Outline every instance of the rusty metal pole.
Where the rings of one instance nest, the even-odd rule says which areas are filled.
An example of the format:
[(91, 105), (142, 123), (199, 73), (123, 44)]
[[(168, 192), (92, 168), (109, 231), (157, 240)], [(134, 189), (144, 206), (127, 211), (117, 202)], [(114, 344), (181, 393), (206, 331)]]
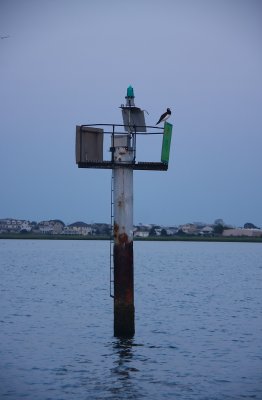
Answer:
[[(122, 168), (118, 166), (113, 170), (114, 176), (114, 336), (119, 337), (133, 337), (135, 332), (135, 324), (134, 320), (135, 316), (134, 299), (133, 242), (133, 170), (128, 168)], [(133, 149), (130, 145), (130, 135), (123, 135), (118, 142), (118, 146), (116, 146), (114, 157), (117, 162), (131, 163), (133, 159)]]
[[(114, 336), (119, 337), (133, 337), (135, 332), (134, 282), (133, 241), (133, 170), (157, 170), (166, 171), (168, 167), (172, 129), (172, 125), (165, 122), (162, 146), (161, 162), (136, 162), (136, 133), (147, 132), (144, 111), (134, 105), (134, 89), (130, 85), (127, 89), (126, 104), (121, 104), (123, 125), (108, 124), (113, 127), (111, 137), (112, 143), (110, 150), (112, 154), (110, 162), (103, 159), (103, 143), (104, 133), (110, 133), (98, 128), (93, 128), (99, 124), (77, 126), (76, 137), (76, 161), (79, 168), (112, 168), (111, 205), (111, 226), (113, 221), (114, 243), (110, 236), (110, 294), (112, 298), (112, 282), (114, 282)], [(125, 133), (116, 132), (115, 127), (122, 126)], [(114, 264), (114, 277), (112, 281), (112, 253)], [(112, 244), (115, 245), (112, 252)], [(105, 127), (107, 124), (100, 124)]]

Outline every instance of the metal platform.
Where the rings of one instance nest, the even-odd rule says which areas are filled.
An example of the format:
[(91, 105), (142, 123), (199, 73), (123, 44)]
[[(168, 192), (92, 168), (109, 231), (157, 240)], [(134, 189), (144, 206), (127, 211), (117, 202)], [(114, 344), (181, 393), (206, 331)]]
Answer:
[(163, 171), (167, 171), (168, 169), (168, 165), (167, 163), (159, 162), (137, 162), (127, 163), (123, 162), (101, 161), (87, 161), (83, 162), (78, 162), (78, 168), (90, 168), (105, 169), (126, 168), (136, 170), (146, 170)]
[[(148, 126), (144, 125), (140, 126), (129, 126), (129, 134), (125, 133), (126, 125), (114, 124), (93, 124), (76, 126), (76, 162), (79, 168), (111, 169), (122, 168), (137, 170), (168, 171), (170, 140), (167, 142), (167, 128), (169, 127), (171, 137), (172, 125), (165, 123), (164, 127)], [(137, 161), (136, 156), (136, 139), (138, 135), (159, 135), (163, 137), (162, 144), (161, 161)], [(104, 139), (105, 135), (111, 135), (110, 147), (111, 157), (105, 161), (103, 156), (104, 148)], [(133, 156), (131, 161), (125, 161), (127, 152), (132, 152)], [(117, 154), (120, 147), (121, 149), (121, 155)], [(126, 151), (122, 152), (122, 148)]]

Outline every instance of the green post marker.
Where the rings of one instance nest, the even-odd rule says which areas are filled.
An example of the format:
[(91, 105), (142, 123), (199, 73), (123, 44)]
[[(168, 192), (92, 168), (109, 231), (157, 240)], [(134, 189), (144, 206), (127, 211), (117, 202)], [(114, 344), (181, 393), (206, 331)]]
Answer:
[(173, 125), (167, 122), (165, 122), (164, 127), (164, 131), (162, 144), (161, 161), (162, 162), (168, 164), (169, 160), (170, 149), (172, 134), (172, 129)]

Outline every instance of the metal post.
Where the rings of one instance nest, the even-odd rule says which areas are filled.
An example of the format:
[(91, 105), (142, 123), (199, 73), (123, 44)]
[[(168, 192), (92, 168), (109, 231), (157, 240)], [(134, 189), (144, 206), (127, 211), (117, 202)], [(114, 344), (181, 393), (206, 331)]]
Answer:
[[(134, 320), (135, 316), (134, 301), (134, 284), (133, 261), (133, 169), (117, 167), (114, 170), (114, 336), (121, 337), (132, 337), (135, 332), (135, 324)], [(131, 163), (133, 159), (133, 150), (130, 146), (130, 140), (127, 134), (122, 136), (122, 145), (115, 147), (115, 153), (114, 157), (117, 162), (126, 162)]]
[[(114, 298), (114, 336), (132, 338), (135, 332), (134, 282), (133, 247), (133, 170), (158, 170), (166, 171), (168, 167), (172, 129), (172, 124), (165, 122), (161, 158), (161, 162), (136, 162), (136, 134), (147, 132), (147, 128), (162, 129), (154, 127), (147, 127), (145, 122), (144, 111), (134, 105), (134, 89), (130, 85), (127, 89), (126, 104), (121, 104), (123, 125), (107, 124), (93, 124), (77, 126), (76, 133), (76, 162), (79, 168), (99, 168), (112, 169), (111, 192), (111, 233), (113, 224), (114, 241), (110, 235), (110, 296)], [(103, 144), (104, 132), (111, 133), (111, 161), (103, 160)], [(112, 131), (108, 132), (103, 126), (112, 126)], [(124, 133), (117, 132), (121, 125)], [(114, 283), (114, 295), (112, 295), (112, 283)], [(112, 267), (112, 253), (114, 266)], [(97, 126), (103, 127), (103, 128), (93, 128)]]

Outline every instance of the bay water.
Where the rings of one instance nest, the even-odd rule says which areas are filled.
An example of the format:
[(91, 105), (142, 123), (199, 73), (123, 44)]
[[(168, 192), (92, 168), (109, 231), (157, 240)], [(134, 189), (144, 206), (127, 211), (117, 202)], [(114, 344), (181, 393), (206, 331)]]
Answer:
[(134, 339), (118, 339), (113, 336), (113, 302), (109, 295), (109, 241), (13, 240), (0, 240), (0, 399), (59, 400), (78, 399), (176, 399), (191, 400), (262, 399), (262, 244), (256, 243), (153, 242), (134, 242), (136, 330)]

